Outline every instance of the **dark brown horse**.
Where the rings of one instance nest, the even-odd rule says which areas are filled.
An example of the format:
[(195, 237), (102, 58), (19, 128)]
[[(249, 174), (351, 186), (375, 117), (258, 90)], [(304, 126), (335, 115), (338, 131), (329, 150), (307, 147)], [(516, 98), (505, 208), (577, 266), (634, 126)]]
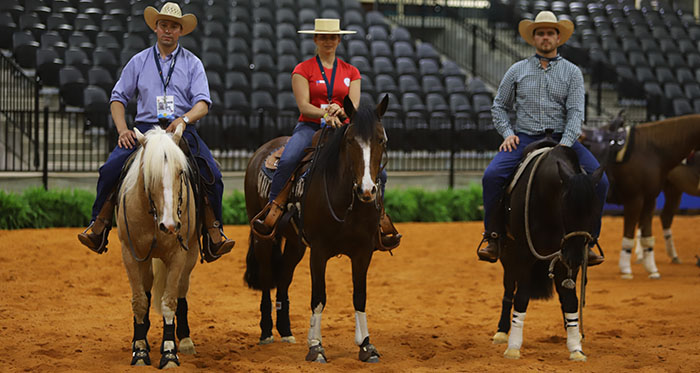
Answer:
[[(631, 263), (631, 251), (634, 246), (634, 236), (637, 225), (641, 230), (640, 242), (643, 249), (643, 263), (651, 278), (660, 278), (654, 256), (654, 241), (651, 224), (657, 197), (666, 184), (670, 173), (694, 149), (700, 147), (700, 115), (687, 115), (638, 125), (631, 128), (625, 156), (621, 162), (616, 161), (613, 157), (609, 157), (606, 163), (608, 177), (610, 181), (610, 191), (608, 195), (608, 202), (624, 205), (624, 225), (622, 247), (619, 263), (620, 270), (623, 278), (632, 278)], [(618, 118), (614, 122), (621, 122)]]
[[(328, 132), (327, 141), (320, 148), (306, 180), (299, 213), (273, 240), (261, 240), (251, 232), (245, 279), (250, 288), (262, 290), (261, 309), (261, 344), (273, 342), (270, 289), (277, 287), (277, 329), (283, 341), (295, 342), (290, 327), (288, 290), (296, 266), (303, 256), (307, 245), (311, 248), (310, 259), (312, 287), (311, 302), (312, 317), (308, 337), (309, 350), (306, 361), (326, 362), (321, 335), (321, 315), (326, 303), (325, 274), (327, 260), (338, 255), (346, 255), (351, 258), (353, 285), (353, 300), (356, 321), (355, 342), (360, 347), (359, 360), (371, 362), (379, 361), (379, 354), (370, 342), (365, 311), (367, 273), (378, 235), (381, 196), (378, 179), (387, 139), (380, 119), (386, 110), (388, 101), (386, 96), (377, 107), (362, 105), (356, 110), (348, 97), (344, 102), (344, 109), (350, 118), (350, 124)], [(248, 165), (245, 178), (246, 209), (250, 220), (267, 204), (267, 195), (260, 195), (261, 169), (267, 156), (287, 142), (287, 137), (272, 139), (256, 151)], [(285, 241), (284, 252), (280, 248)]]
[(579, 323), (578, 302), (575, 282), (580, 267), (582, 269), (581, 292), (584, 297), (586, 269), (588, 245), (593, 239), (591, 235), (602, 207), (595, 193), (595, 187), (604, 173), (602, 166), (591, 175), (582, 173), (576, 153), (568, 146), (541, 147), (545, 145), (553, 146), (557, 143), (538, 142), (529, 145), (524, 154), (531, 153), (537, 155), (524, 168), (522, 174), (511, 188), (507, 203), (509, 214), (507, 220), (508, 234), (503, 244), (500, 260), (504, 269), (504, 294), (498, 331), (493, 338), (494, 343), (509, 343), (503, 356), (514, 359), (519, 358), (526, 310), (530, 299), (546, 299), (552, 297), (552, 283), (556, 288), (564, 317), (567, 336), (567, 347), (570, 353), (569, 360), (585, 361), (586, 357), (582, 350)]

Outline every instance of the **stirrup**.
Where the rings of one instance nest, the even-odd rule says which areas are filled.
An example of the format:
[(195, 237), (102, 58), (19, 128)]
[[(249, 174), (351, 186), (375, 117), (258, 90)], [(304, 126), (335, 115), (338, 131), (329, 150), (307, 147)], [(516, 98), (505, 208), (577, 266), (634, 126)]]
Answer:
[[(107, 245), (108, 243), (108, 237), (111, 226), (111, 222), (105, 222), (105, 226), (101, 233), (93, 233), (89, 232), (94, 225), (95, 221), (92, 221), (86, 229), (80, 234), (78, 234), (79, 241), (85, 246), (92, 251), (98, 254), (102, 254), (108, 251)], [(95, 247), (91, 247), (96, 243), (89, 236), (101, 236), (99, 244)]]
[[(482, 234), (483, 237), (479, 244), (477, 248), (477, 255), (479, 260), (486, 261), (491, 263), (495, 263), (500, 257), (500, 248), (501, 250), (499, 239), (499, 234), (495, 232), (488, 233), (484, 232)], [(495, 240), (494, 244), (496, 245), (496, 250), (497, 250), (495, 259), (491, 257), (482, 256), (481, 251), (482, 246), (484, 242), (487, 242), (487, 248), (490, 243), (489, 240)]]
[[(271, 201), (255, 216), (250, 221), (251, 230), (255, 235), (264, 240), (271, 240), (275, 236), (277, 228), (277, 224), (284, 210), (277, 202)], [(265, 222), (270, 214), (273, 213), (273, 207), (279, 211), (279, 216), (276, 218), (271, 227), (265, 224)], [(261, 231), (261, 229), (271, 229), (270, 232)]]

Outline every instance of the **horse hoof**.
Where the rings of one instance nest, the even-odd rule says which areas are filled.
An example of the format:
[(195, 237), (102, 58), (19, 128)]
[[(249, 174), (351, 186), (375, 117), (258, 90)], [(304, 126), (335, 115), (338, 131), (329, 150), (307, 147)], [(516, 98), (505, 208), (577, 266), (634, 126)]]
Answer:
[(167, 369), (176, 368), (179, 366), (176, 362), (172, 361), (169, 361), (159, 369)]
[(177, 355), (172, 350), (168, 350), (163, 352), (161, 358), (159, 366), (159, 369), (167, 369), (176, 367), (180, 365), (179, 359)]
[(368, 363), (378, 363), (380, 355), (375, 347), (370, 343), (369, 343), (363, 347), (360, 347), (360, 349), (358, 357), (360, 361)]
[(681, 264), (681, 260), (677, 257), (673, 257), (675, 258), (672, 258), (671, 263), (674, 264)]
[(130, 365), (135, 366), (146, 366), (151, 364), (147, 364), (144, 360), (140, 359), (138, 360), (132, 364)]
[(520, 350), (518, 349), (514, 349), (508, 348), (504, 353), (504, 357), (508, 359), (519, 359), (520, 357)]
[(633, 274), (631, 273), (622, 273), (621, 276), (622, 279), (624, 279), (628, 280), (633, 279)]
[(586, 355), (581, 351), (575, 351), (570, 353), (569, 360), (585, 362), (587, 359)]
[(281, 338), (281, 342), (286, 343), (295, 344), (296, 342), (296, 340), (294, 336), (286, 336)]
[(262, 339), (259, 340), (259, 345), (264, 345), (271, 344), (274, 342), (274, 338), (275, 337), (272, 336)]
[(327, 360), (325, 356), (325, 351), (321, 345), (319, 345), (321, 344), (309, 347), (309, 351), (305, 359), (307, 361), (319, 363), (323, 363), (323, 364), (327, 363)]
[(508, 339), (508, 334), (503, 332), (497, 332), (492, 338), (492, 343), (495, 344), (502, 344), (507, 343)]
[(661, 277), (659, 272), (655, 272), (648, 275), (650, 276), (647, 276), (651, 279), (660, 279)]
[(179, 352), (183, 354), (193, 355), (196, 353), (194, 344), (190, 337), (187, 337), (180, 340), (180, 343), (178, 347)]

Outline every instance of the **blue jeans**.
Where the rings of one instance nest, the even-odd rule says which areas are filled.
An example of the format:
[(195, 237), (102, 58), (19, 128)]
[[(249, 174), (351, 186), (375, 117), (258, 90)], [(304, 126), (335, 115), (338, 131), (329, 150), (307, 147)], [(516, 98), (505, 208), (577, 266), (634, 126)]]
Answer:
[[(208, 186), (205, 190), (214, 213), (217, 220), (221, 221), (222, 211), (222, 205), (223, 185), (221, 173), (217, 166), (211, 153), (207, 146), (199, 136), (193, 126), (187, 125), (182, 137), (186, 138), (191, 152), (195, 156), (199, 169), (200, 176)], [(120, 175), (122, 167), (128, 158), (137, 148), (135, 145), (132, 149), (122, 148), (117, 145), (109, 156), (107, 160), (100, 168), (97, 186), (96, 199), (93, 205), (92, 212), (92, 221), (94, 221), (109, 195), (117, 185)], [(154, 124), (137, 124), (135, 127), (144, 133), (152, 128)]]
[[(270, 203), (277, 197), (303, 157), (305, 148), (311, 146), (313, 136), (316, 131), (320, 129), (320, 125), (312, 122), (298, 122), (294, 129), (291, 137), (287, 143), (278, 163), (277, 168), (274, 173), (271, 182), (269, 197)], [(384, 190), (387, 179), (386, 171), (383, 169), (379, 175), (382, 192), (382, 197), (384, 194)]]
[[(499, 202), (503, 196), (505, 184), (509, 177), (514, 172), (521, 160), (522, 156), (522, 151), (531, 143), (544, 138), (544, 135), (533, 136), (522, 133), (517, 133), (520, 143), (515, 150), (511, 152), (503, 151), (498, 152), (485, 171), (482, 181), (483, 193), (484, 219), (485, 232), (492, 232), (496, 227), (492, 226), (491, 218), (492, 213), (495, 208), (499, 208)], [(580, 142), (574, 142), (572, 148), (576, 153), (579, 159), (580, 164), (587, 173), (592, 174), (600, 165), (594, 156)], [(596, 187), (596, 194), (600, 201), (601, 210), (600, 216), (602, 219), (602, 207), (605, 201), (609, 185), (607, 177), (605, 173)], [(600, 217), (596, 223), (593, 234), (594, 238), (598, 238), (600, 233), (601, 225)], [(555, 134), (551, 137), (558, 141), (561, 137), (561, 134)], [(496, 232), (500, 234), (504, 232)]]

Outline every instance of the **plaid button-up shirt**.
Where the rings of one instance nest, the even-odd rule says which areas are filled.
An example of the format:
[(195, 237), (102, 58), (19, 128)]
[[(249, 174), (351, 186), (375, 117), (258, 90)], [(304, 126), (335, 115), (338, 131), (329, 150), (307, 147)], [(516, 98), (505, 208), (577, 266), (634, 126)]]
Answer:
[[(536, 56), (514, 63), (503, 77), (492, 107), (492, 114), (495, 128), (504, 139), (519, 132), (531, 135), (544, 134), (546, 129), (551, 129), (556, 133), (562, 133), (560, 144), (571, 147), (580, 134), (584, 117), (585, 93), (582, 73), (576, 65), (562, 58), (551, 62), (544, 70)], [(516, 111), (516, 124), (512, 127), (508, 115), (508, 109)]]

